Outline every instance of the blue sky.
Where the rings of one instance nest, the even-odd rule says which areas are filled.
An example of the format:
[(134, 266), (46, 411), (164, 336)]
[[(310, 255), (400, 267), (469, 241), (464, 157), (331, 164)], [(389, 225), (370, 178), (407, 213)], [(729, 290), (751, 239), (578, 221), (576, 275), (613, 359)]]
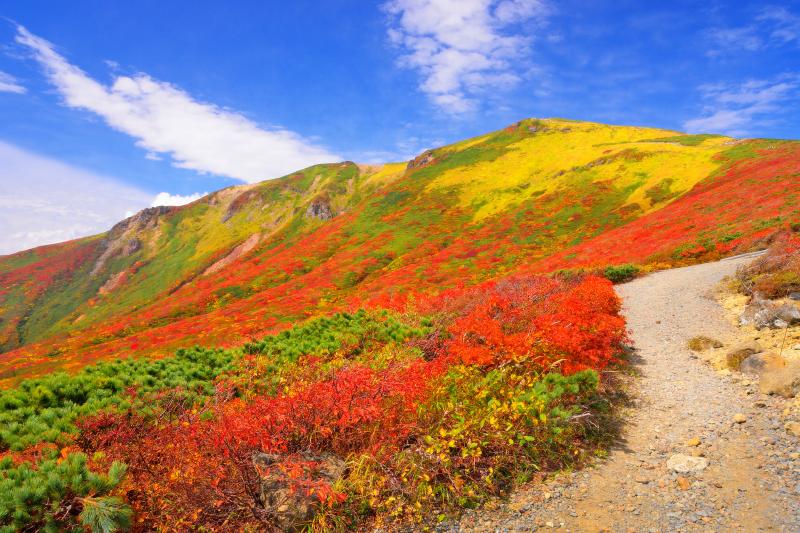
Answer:
[(680, 2), (504, 0), (437, 0), (246, 2), (136, 2), (0, 0), (0, 176), (0, 254), (102, 231), (129, 213), (155, 203), (177, 203), (225, 186), (273, 178), (314, 163), (347, 159), (362, 162), (405, 160), (424, 149), (500, 128), (524, 117), (549, 116), (745, 136), (800, 138), (800, 4), (796, 2)]

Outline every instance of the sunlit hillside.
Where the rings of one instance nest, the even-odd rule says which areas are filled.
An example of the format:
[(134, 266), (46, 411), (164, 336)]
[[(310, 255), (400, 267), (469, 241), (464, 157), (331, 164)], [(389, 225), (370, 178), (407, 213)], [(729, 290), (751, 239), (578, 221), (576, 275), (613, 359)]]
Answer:
[(183, 345), (236, 345), (307, 318), (366, 305), (394, 306), (408, 297), (496, 278), (513, 272), (605, 267), (625, 263), (661, 267), (748, 249), (800, 216), (800, 143), (792, 141), (750, 140), (553, 119), (528, 119), (502, 130), (426, 152), (410, 162), (371, 166), (348, 163), (315, 166), (276, 180), (225, 189), (182, 207), (148, 209), (120, 223), (105, 234), (63, 244), (44, 247), (0, 258), (0, 375), (5, 385), (55, 369), (76, 370), (88, 363), (114, 357), (164, 355)]

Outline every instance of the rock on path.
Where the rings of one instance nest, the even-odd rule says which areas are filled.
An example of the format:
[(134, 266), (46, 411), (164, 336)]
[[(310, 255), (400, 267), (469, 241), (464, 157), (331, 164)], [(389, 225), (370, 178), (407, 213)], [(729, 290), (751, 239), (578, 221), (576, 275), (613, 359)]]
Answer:
[[(779, 400), (759, 396), (755, 385), (743, 386), (717, 373), (696, 359), (686, 346), (689, 338), (700, 334), (725, 341), (735, 333), (711, 295), (720, 280), (750, 259), (743, 257), (655, 273), (618, 287), (639, 360), (640, 377), (636, 383), (637, 406), (628, 413), (621, 441), (597, 467), (562, 476), (543, 485), (524, 487), (497, 510), (469, 512), (459, 522), (441, 529), (468, 531), (526, 531), (556, 529), (581, 532), (756, 531), (800, 532), (800, 445), (797, 438), (787, 433), (780, 418)], [(695, 465), (677, 469), (666, 466), (672, 457), (671, 465)], [(746, 415), (742, 423), (733, 422), (736, 414)]]

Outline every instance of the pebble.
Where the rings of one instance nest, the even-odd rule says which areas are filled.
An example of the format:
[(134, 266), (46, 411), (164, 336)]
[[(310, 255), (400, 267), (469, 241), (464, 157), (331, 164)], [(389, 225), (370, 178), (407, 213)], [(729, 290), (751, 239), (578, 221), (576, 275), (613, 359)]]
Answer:
[(742, 424), (747, 421), (747, 417), (745, 414), (741, 413), (736, 413), (733, 417), (733, 422), (737, 424)]

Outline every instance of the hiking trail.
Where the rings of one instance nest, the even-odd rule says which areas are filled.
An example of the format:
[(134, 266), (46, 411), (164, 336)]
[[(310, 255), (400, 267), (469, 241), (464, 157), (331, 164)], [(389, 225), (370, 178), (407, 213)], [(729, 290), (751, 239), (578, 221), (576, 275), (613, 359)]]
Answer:
[[(735, 328), (726, 318), (712, 294), (722, 279), (750, 260), (753, 254), (725, 260), (658, 272), (617, 287), (636, 352), (634, 364), (641, 375), (633, 383), (633, 404), (626, 412), (620, 440), (594, 467), (562, 475), (546, 483), (523, 487), (497, 509), (466, 512), (455, 528), (464, 531), (525, 531), (554, 529), (577, 532), (758, 531), (800, 532), (800, 441), (786, 433), (780, 418), (779, 400), (759, 394), (757, 385), (744, 386), (704, 365), (687, 347), (688, 339), (703, 334), (728, 344), (735, 336)], [(666, 465), (676, 453), (687, 457), (700, 471), (677, 473)], [(744, 422), (735, 423), (735, 415), (744, 415)]]

